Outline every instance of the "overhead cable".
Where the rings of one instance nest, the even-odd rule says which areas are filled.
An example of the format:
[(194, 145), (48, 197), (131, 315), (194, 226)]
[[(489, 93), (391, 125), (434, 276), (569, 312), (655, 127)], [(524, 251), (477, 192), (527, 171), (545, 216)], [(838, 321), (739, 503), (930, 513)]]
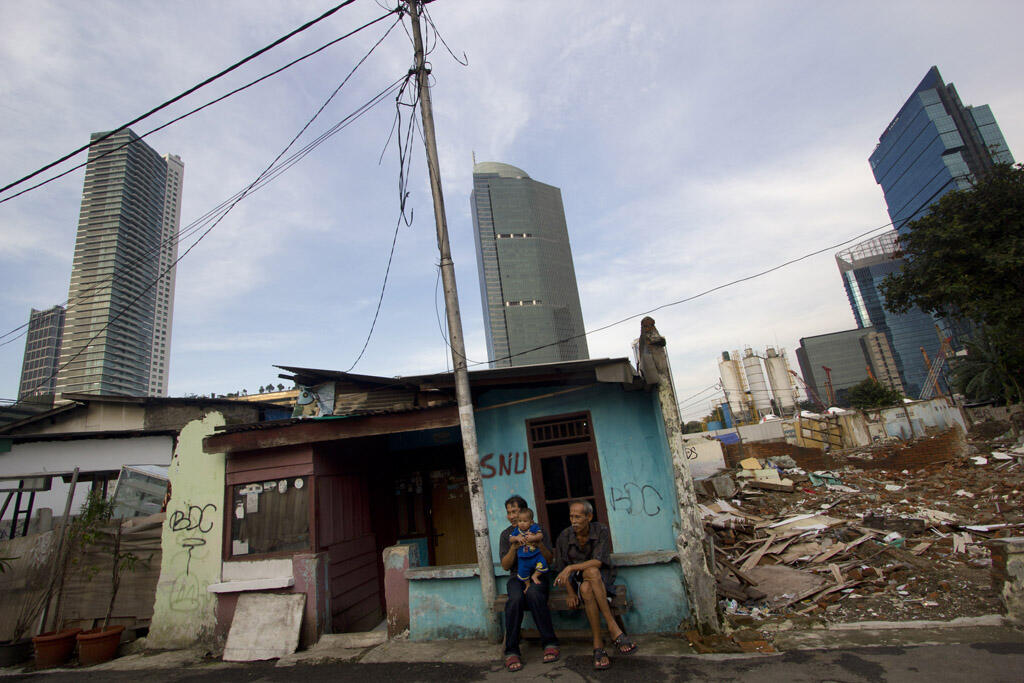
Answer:
[(327, 11), (244, 58), (159, 105), (142, 114), (95, 140), (66, 154), (58, 159), (23, 177), (0, 188), (0, 192), (6, 191), (75, 156), (115, 134), (145, 119), (240, 67), (332, 15), (341, 9), (355, 2), (355, 0), (345, 0)]

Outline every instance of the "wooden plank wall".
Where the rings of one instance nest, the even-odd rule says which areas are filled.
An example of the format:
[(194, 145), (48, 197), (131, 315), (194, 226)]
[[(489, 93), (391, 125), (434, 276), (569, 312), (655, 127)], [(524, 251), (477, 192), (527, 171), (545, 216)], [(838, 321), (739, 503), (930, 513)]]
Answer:
[(370, 500), (367, 477), (359, 475), (329, 475), (317, 477), (318, 509), (318, 535), (320, 550), (328, 553), (328, 566), (333, 632), (341, 632), (370, 629), (382, 618), (378, 553), (371, 525)]
[(313, 474), (313, 449), (311, 445), (293, 446), (248, 453), (229, 454), (226, 460), (226, 484), (231, 485)]

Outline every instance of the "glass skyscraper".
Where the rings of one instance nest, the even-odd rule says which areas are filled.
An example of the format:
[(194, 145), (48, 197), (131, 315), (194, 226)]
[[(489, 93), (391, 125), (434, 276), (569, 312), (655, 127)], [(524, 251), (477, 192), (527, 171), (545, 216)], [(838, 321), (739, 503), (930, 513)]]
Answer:
[(1013, 163), (1013, 158), (988, 105), (963, 106), (953, 84), (944, 84), (937, 67), (933, 66), (882, 134), (869, 160), (876, 181), (882, 188), (890, 217), (897, 231), (905, 231), (908, 223), (924, 215), (928, 206), (949, 191), (970, 187), (971, 180), (996, 163)]
[(972, 180), (997, 163), (1012, 163), (1013, 159), (989, 107), (985, 105), (975, 107), (962, 105), (954, 85), (944, 83), (937, 68), (933, 66), (883, 132), (869, 160), (875, 179), (882, 188), (894, 231), (869, 239), (836, 255), (836, 259), (858, 327), (872, 326), (888, 338), (907, 396), (919, 397), (928, 373), (921, 348), (933, 359), (940, 348), (940, 335), (953, 337), (954, 347), (959, 342), (946, 320), (941, 321), (916, 308), (904, 314), (892, 314), (884, 309), (884, 298), (878, 288), (885, 276), (900, 271), (903, 262), (897, 245), (897, 235), (909, 230), (908, 224), (925, 215), (929, 206), (947, 192), (970, 187)]
[(56, 385), (56, 393), (85, 393), (138, 396), (166, 396), (174, 293), (174, 263), (176, 258), (184, 164), (176, 155), (160, 155), (127, 128), (97, 143), (103, 133), (94, 133), (88, 159), (73, 262)]
[(587, 359), (589, 355), (560, 189), (534, 180), (525, 171), (503, 163), (485, 162), (474, 164), (474, 188), (470, 196), (488, 354), (491, 368)]

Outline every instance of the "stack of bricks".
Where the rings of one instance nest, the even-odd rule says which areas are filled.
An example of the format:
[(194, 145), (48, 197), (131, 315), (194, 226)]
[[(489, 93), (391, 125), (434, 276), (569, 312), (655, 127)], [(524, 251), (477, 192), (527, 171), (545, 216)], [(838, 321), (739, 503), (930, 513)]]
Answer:
[(984, 544), (991, 552), (993, 585), (1001, 597), (1008, 620), (1019, 625), (1024, 625), (1024, 537), (992, 539)]

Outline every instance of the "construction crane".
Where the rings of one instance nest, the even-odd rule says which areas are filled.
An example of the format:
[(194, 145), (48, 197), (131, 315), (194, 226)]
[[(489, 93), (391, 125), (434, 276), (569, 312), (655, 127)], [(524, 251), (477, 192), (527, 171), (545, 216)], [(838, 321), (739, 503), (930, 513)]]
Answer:
[(827, 407), (818, 395), (814, 388), (809, 385), (793, 370), (789, 370), (789, 373), (795, 378), (799, 385), (803, 387), (806, 393), (811, 400), (824, 411), (827, 410)]
[(945, 337), (941, 339), (939, 351), (934, 360), (930, 360), (924, 347), (919, 347), (924, 360), (925, 366), (929, 371), (923, 385), (919, 399), (926, 400), (931, 398), (936, 394), (943, 396), (938, 380), (944, 363), (947, 357), (954, 355), (950, 343), (952, 337)]

